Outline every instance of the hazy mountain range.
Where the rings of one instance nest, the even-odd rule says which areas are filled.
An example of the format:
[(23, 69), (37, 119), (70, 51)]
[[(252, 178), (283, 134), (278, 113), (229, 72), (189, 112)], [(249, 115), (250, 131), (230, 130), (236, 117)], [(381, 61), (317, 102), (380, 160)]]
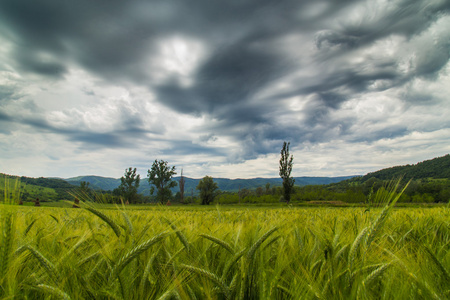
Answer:
[[(221, 191), (237, 191), (240, 189), (255, 189), (258, 187), (265, 187), (268, 182), (272, 186), (281, 186), (282, 181), (281, 178), (264, 178), (242, 179), (214, 178), (214, 179)], [(120, 185), (120, 178), (113, 178), (97, 176), (79, 176), (77, 177), (67, 178), (63, 180), (75, 185), (79, 186), (82, 181), (89, 182), (92, 189), (113, 190)], [(335, 183), (355, 177), (356, 176), (341, 176), (339, 177), (295, 177), (295, 184), (300, 186), (309, 185), (317, 185)], [(197, 194), (196, 187), (201, 179), (197, 179), (185, 177), (185, 192), (188, 196), (192, 193)], [(139, 193), (146, 195), (149, 195), (150, 186), (146, 178), (141, 178), (139, 189)], [(179, 191), (179, 187), (177, 186), (171, 190), (175, 192)], [(172, 178), (179, 183), (180, 178), (179, 176)]]

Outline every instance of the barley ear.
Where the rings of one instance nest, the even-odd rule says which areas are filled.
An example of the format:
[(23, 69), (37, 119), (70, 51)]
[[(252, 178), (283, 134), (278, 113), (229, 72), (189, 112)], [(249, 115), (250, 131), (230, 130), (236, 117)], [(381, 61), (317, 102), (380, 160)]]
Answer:
[(182, 244), (183, 244), (185, 248), (188, 253), (190, 252), (190, 244), (188, 240), (185, 235), (181, 232), (173, 222), (163, 217), (162, 219), (166, 222), (168, 223), (168, 224), (173, 230)]
[(396, 203), (408, 186), (411, 180), (407, 183), (401, 192), (397, 193), (396, 192), (401, 180), (401, 177), (394, 186), (393, 184), (389, 190), (389, 194), (386, 197), (385, 203), (386, 204), (379, 216), (375, 220), (370, 228), (366, 242), (367, 249), (370, 247), (371, 243), (381, 230), (386, 220), (389, 213)]
[(424, 248), (426, 253), (427, 253), (436, 266), (439, 271), (440, 271), (446, 282), (450, 282), (450, 273), (446, 268), (444, 265), (429, 248), (425, 246)]
[(232, 249), (231, 245), (224, 241), (213, 236), (206, 234), (200, 234), (200, 236), (209, 240), (224, 248), (226, 250), (232, 254), (234, 254), (234, 250)]
[(233, 257), (227, 264), (224, 268), (222, 274), (222, 280), (225, 280), (228, 276), (228, 274), (233, 266), (234, 266), (245, 253), (246, 249), (244, 249), (242, 250), (233, 256)]
[(384, 272), (391, 264), (392, 263), (386, 263), (388, 264), (384, 264), (372, 272), (366, 277), (362, 283), (365, 287), (366, 286), (369, 284)]
[(182, 264), (179, 267), (190, 271), (199, 275), (207, 278), (214, 282), (217, 286), (219, 286), (222, 291), (222, 292), (227, 299), (231, 298), (229, 296), (229, 289), (224, 281), (214, 274), (204, 269), (198, 268), (193, 266)]
[(253, 258), (253, 257), (257, 250), (267, 238), (277, 230), (279, 230), (278, 229), (277, 225), (269, 230), (254, 243), (247, 254), (247, 259), (251, 261)]
[(1, 234), (0, 239), (0, 281), (4, 277), (7, 271), (9, 264), (11, 256), (11, 251), (14, 239), (15, 225), (15, 217), (16, 216), (9, 212), (7, 213), (2, 213), (2, 226), (0, 234)]
[(27, 250), (38, 260), (42, 267), (46, 270), (50, 277), (54, 282), (58, 282), (59, 278), (59, 276), (56, 270), (55, 265), (40, 252), (36, 249), (33, 247), (29, 245), (23, 247), (23, 250)]
[(359, 247), (361, 243), (364, 239), (369, 229), (368, 227), (365, 227), (358, 235), (355, 239), (351, 246), (348, 257), (348, 261), (351, 269), (353, 268), (354, 262), (356, 258), (356, 254)]
[(180, 295), (179, 294), (176, 290), (172, 289), (166, 292), (160, 297), (157, 299), (160, 300), (173, 299), (173, 298), (177, 299), (181, 299)]
[(109, 225), (116, 235), (118, 237), (120, 237), (121, 233), (120, 228), (113, 220), (103, 213), (93, 207), (86, 207), (85, 209), (97, 216)]
[(68, 294), (59, 289), (59, 288), (43, 284), (40, 284), (36, 286), (35, 289), (40, 290), (46, 293), (46, 294), (50, 294), (60, 299), (66, 300), (70, 300), (71, 298)]
[(38, 219), (34, 219), (27, 227), (25, 230), (23, 235), (26, 236), (27, 236), (27, 235), (37, 220)]
[(149, 248), (163, 239), (168, 235), (165, 231), (144, 242), (134, 248), (120, 258), (112, 272), (113, 275), (117, 275), (121, 270), (133, 260), (139, 256), (142, 253), (149, 249)]

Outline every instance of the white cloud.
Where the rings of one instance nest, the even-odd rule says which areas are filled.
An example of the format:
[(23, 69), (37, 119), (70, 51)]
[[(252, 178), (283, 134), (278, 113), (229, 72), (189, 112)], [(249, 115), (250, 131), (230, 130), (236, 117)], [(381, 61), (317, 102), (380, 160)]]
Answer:
[(218, 177), (277, 177), (279, 149), (285, 139), (290, 141), (295, 159), (294, 176), (335, 176), (359, 174), (398, 164), (412, 163), (449, 153), (450, 75), (450, 19), (445, 0), (417, 1), (405, 6), (402, 1), (353, 1), (342, 4), (331, 1), (292, 2), (286, 7), (273, 2), (267, 6), (221, 2), (205, 6), (165, 3), (124, 2), (99, 9), (94, 2), (86, 2), (83, 14), (76, 13), (79, 6), (68, 3), (53, 7), (62, 15), (44, 15), (53, 3), (30, 3), (30, 7), (40, 18), (45, 17), (54, 26), (40, 26), (31, 15), (26, 17), (6, 3), (0, 3), (0, 172), (32, 176), (72, 176), (86, 174), (120, 177), (126, 167), (137, 167), (144, 177), (154, 159), (164, 159), (184, 170), (187, 176), (200, 178), (207, 174)]

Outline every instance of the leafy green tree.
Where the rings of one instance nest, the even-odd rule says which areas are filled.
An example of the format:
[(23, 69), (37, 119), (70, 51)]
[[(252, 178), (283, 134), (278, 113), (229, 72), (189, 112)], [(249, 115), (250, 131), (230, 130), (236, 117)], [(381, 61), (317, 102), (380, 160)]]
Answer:
[(91, 195), (92, 193), (92, 191), (90, 187), (89, 188), (90, 183), (86, 181), (81, 181), (80, 184), (79, 190), (82, 194), (87, 195)]
[(140, 175), (136, 173), (136, 168), (132, 169), (131, 167), (125, 170), (124, 176), (121, 177), (121, 183), (119, 187), (118, 188), (119, 194), (125, 198), (129, 203), (137, 203), (138, 199), (139, 199), (138, 190), (140, 183)]
[(196, 189), (200, 191), (201, 204), (204, 205), (209, 205), (214, 199), (217, 194), (218, 187), (216, 182), (214, 182), (212, 177), (209, 176), (205, 176), (204, 178), (200, 180), (199, 184), (197, 185)]
[(279, 163), (279, 174), (283, 181), (283, 192), (284, 200), (288, 203), (290, 202), (290, 198), (293, 188), (295, 180), (291, 176), (292, 169), (293, 165), (293, 155), (290, 155), (289, 150), (290, 143), (284, 142), (281, 152), (281, 157)]
[(270, 188), (270, 183), (268, 182), (267, 184), (266, 182), (265, 189), (266, 194), (270, 194), (271, 190), (270, 191), (271, 186)]
[(151, 169), (148, 172), (148, 181), (152, 186), (149, 192), (153, 195), (156, 186), (157, 193), (156, 197), (162, 205), (163, 204), (170, 199), (172, 194), (171, 189), (178, 184), (172, 180), (172, 176), (176, 174), (175, 170), (175, 166), (171, 167), (169, 166), (167, 161), (160, 160), (160, 161), (155, 160), (152, 165)]

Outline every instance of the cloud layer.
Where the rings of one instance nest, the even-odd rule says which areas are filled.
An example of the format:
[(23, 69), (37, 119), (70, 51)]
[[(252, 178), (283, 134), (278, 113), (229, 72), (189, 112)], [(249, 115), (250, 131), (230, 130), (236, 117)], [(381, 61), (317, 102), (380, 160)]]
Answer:
[(165, 159), (183, 169), (186, 176), (256, 177), (277, 176), (278, 155), (283, 141), (290, 140), (296, 163), (295, 176), (310, 175), (330, 176), (361, 174), (394, 164), (412, 163), (448, 153), (450, 123), (449, 114), (450, 2), (443, 0), (405, 1), (290, 1), (156, 1), (32, 1), (17, 0), (0, 2), (0, 171), (29, 176), (75, 176), (83, 173), (119, 177), (127, 166), (136, 166), (144, 175), (154, 159)]

